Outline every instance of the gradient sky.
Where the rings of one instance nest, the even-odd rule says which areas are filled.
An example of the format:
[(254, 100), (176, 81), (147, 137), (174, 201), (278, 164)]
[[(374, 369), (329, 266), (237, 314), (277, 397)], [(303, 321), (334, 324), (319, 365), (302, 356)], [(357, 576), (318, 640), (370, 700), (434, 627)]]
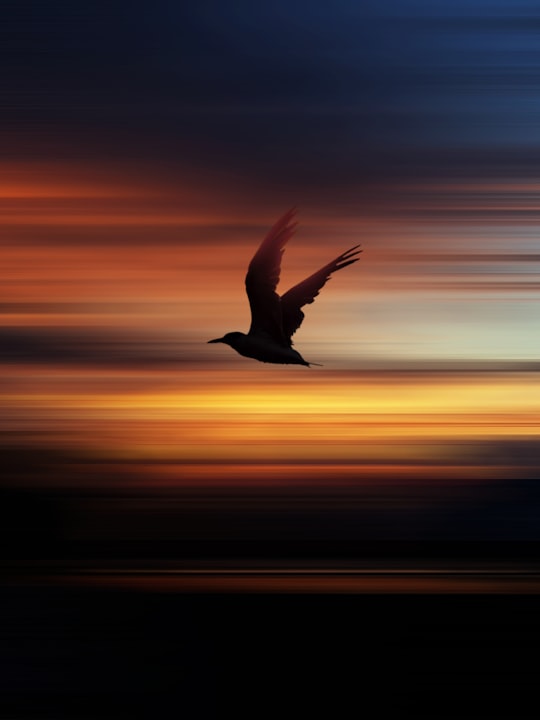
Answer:
[[(5, 72), (1, 78), (0, 201), (4, 228), (0, 244), (2, 274), (0, 343), (5, 385), (4, 444), (81, 448), (105, 458), (168, 459), (184, 463), (341, 464), (361, 477), (381, 470), (459, 474), (464, 466), (475, 476), (528, 475), (538, 466), (539, 336), (538, 219), (540, 13), (536, 3), (519, 0), (388, 0), (384, 2), (217, 2), (157, 2), (27, 3), (10, 7), (1, 28)], [(269, 226), (292, 205), (299, 208), (299, 230), (284, 254), (283, 290), (359, 241), (364, 249), (361, 262), (336, 275), (309, 309), (295, 344), (307, 360), (325, 364), (319, 369), (260, 366), (206, 340), (250, 325), (243, 281), (248, 262)]]

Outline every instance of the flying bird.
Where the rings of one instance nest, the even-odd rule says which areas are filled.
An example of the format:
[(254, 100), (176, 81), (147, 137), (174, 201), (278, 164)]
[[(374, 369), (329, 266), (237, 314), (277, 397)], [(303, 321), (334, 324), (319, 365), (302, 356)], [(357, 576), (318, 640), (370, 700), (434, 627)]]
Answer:
[(241, 355), (267, 363), (296, 364), (307, 366), (317, 364), (307, 362), (293, 347), (292, 336), (301, 325), (305, 315), (301, 309), (304, 305), (313, 303), (320, 290), (330, 278), (332, 273), (357, 261), (361, 252), (358, 245), (343, 253), (316, 272), (290, 289), (280, 297), (276, 292), (281, 270), (281, 259), (287, 243), (294, 233), (298, 223), (294, 221), (296, 211), (292, 209), (282, 216), (270, 230), (250, 262), (245, 280), (246, 289), (251, 310), (251, 325), (248, 333), (230, 332), (219, 338), (207, 342), (212, 343), (226, 343)]

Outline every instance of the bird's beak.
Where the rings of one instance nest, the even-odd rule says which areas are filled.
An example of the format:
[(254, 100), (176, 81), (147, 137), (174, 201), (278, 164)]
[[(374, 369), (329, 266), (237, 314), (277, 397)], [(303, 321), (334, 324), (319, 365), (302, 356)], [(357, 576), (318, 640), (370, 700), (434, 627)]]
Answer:
[(223, 342), (223, 338), (217, 338), (219, 339), (215, 339), (208, 341), (208, 344), (217, 343)]

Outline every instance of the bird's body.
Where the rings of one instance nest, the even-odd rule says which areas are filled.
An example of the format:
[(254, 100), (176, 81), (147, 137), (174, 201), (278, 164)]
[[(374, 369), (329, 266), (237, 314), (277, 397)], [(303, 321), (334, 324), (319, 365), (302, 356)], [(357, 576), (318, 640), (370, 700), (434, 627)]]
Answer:
[(262, 333), (252, 333), (246, 334), (239, 332), (232, 332), (227, 334), (222, 338), (209, 341), (211, 343), (223, 342), (229, 345), (241, 355), (258, 360), (262, 362), (281, 364), (299, 364), (308, 366), (311, 364), (306, 362), (296, 350), (278, 343), (269, 335)]
[(252, 322), (248, 333), (232, 332), (208, 342), (228, 344), (241, 355), (267, 363), (311, 365), (292, 346), (292, 336), (302, 323), (304, 315), (301, 309), (304, 305), (312, 303), (325, 283), (333, 272), (357, 261), (360, 250), (356, 246), (347, 251), (312, 275), (292, 288), (280, 297), (275, 291), (280, 276), (281, 258), (287, 242), (295, 231), (296, 223), (292, 222), (295, 210), (290, 210), (271, 229), (252, 259), (246, 277), (246, 288), (251, 310)]

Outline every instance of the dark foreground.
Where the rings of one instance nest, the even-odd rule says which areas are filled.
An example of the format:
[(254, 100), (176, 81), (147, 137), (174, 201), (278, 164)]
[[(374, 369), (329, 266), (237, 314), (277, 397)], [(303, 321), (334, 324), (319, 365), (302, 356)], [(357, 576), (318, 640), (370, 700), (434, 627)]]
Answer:
[(532, 480), (474, 489), (430, 487), (383, 490), (239, 492), (116, 492), (4, 488), (1, 494), (2, 583), (0, 595), (0, 718), (69, 718), (73, 719), (250, 717), (295, 718), (393, 717), (516, 718), (537, 716), (540, 633), (540, 494), (538, 483)]
[(540, 643), (540, 602), (537, 595), (297, 594), (202, 594), (104, 588), (10, 586), (1, 593), (1, 718), (84, 718), (155, 717), (204, 718), (230, 716), (310, 717), (315, 709), (327, 717), (389, 717), (491, 717), (494, 713), (511, 718), (534, 716), (538, 689), (537, 649)]

